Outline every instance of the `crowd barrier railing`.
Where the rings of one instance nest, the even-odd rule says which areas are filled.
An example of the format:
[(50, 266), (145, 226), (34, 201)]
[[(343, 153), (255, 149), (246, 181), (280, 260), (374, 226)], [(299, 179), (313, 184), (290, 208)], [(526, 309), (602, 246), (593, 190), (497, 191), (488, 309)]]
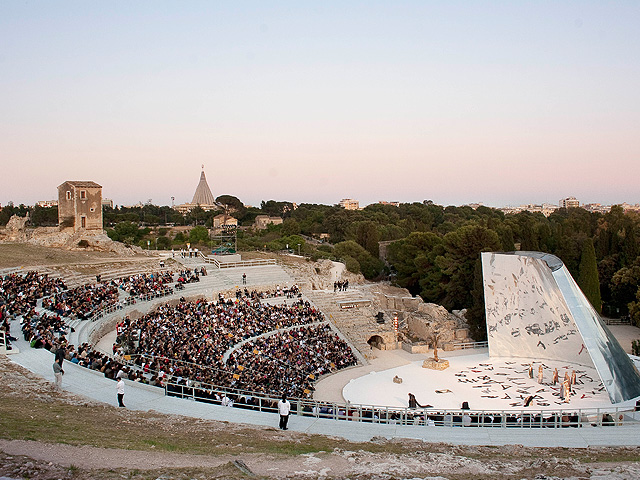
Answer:
[[(485, 428), (570, 428), (617, 426), (632, 423), (637, 424), (637, 420), (627, 415), (633, 409), (628, 407), (622, 408), (563, 409), (555, 411), (520, 409), (522, 410), (477, 410), (418, 408), (414, 409), (383, 406), (321, 402), (308, 399), (292, 398), (292, 415), (365, 423), (418, 426)], [(235, 396), (232, 407), (253, 409), (261, 412), (274, 413), (277, 409), (278, 397), (252, 392), (233, 391), (234, 389), (201, 384), (184, 384), (172, 382), (164, 383), (165, 395), (220, 405), (224, 397), (230, 395)]]
[(473, 349), (488, 348), (488, 341), (483, 341), (479, 342), (465, 342), (448, 344), (446, 350), (460, 350)]
[(261, 259), (247, 260), (236, 262), (220, 262), (217, 258), (213, 257), (209, 257), (203, 256), (204, 262), (211, 264), (216, 268), (220, 269), (233, 268), (242, 268), (258, 266), (276, 265), (276, 259)]
[[(568, 404), (557, 410), (538, 410), (527, 408), (516, 410), (478, 410), (398, 407), (317, 401), (313, 399), (299, 398), (291, 398), (292, 414), (326, 419), (397, 425), (492, 428), (547, 428), (620, 426), (626, 424), (639, 422), (630, 413), (634, 411), (633, 407), (574, 409)], [(220, 386), (186, 379), (181, 382), (165, 379), (162, 386), (166, 396), (174, 396), (207, 403), (221, 404), (224, 396), (233, 395), (235, 408), (245, 408), (272, 413), (277, 410), (278, 396), (234, 388), (229, 386)], [(145, 358), (149, 355), (124, 356), (122, 363), (135, 370), (142, 370), (141, 366), (133, 362), (134, 357)], [(158, 374), (152, 371), (148, 374)]]

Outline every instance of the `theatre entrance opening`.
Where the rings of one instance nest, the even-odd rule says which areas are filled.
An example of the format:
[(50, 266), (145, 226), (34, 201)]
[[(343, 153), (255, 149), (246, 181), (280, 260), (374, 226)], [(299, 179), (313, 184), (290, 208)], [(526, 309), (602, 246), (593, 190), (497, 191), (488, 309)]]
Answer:
[(374, 335), (369, 338), (367, 342), (372, 348), (376, 348), (380, 350), (385, 350), (385, 343), (383, 339), (383, 338), (378, 335)]

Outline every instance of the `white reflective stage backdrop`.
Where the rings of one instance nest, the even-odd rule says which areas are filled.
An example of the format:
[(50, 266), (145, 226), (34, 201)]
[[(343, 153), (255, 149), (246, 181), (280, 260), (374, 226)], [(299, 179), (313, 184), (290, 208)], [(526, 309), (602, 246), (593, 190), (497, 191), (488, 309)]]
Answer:
[(566, 361), (570, 363), (595, 367), (606, 388), (612, 403), (620, 403), (640, 396), (640, 375), (630, 359), (602, 321), (573, 279), (561, 260), (553, 255), (537, 252), (513, 252), (509, 253), (481, 253), (482, 263), (489, 352), (491, 357), (518, 357)]

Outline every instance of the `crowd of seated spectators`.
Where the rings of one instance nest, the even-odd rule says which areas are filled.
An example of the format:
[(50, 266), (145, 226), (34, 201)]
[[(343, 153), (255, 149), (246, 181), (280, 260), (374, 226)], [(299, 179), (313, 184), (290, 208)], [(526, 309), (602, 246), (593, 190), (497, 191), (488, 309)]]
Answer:
[(64, 291), (67, 287), (61, 279), (50, 278), (47, 274), (42, 274), (34, 271), (18, 274), (11, 274), (0, 277), (0, 331), (5, 333), (6, 349), (11, 350), (11, 342), (16, 341), (16, 337), (12, 336), (10, 329), (10, 317), (21, 317), (29, 319), (32, 323), (37, 325), (35, 309), (38, 299), (59, 292)]
[(77, 318), (82, 320), (90, 318), (95, 311), (106, 306), (117, 303), (119, 298), (119, 294), (117, 286), (111, 282), (106, 283), (88, 284), (57, 293), (47, 298), (42, 299), (42, 307), (54, 312), (61, 317), (72, 318)]
[[(244, 340), (278, 329), (324, 321), (324, 316), (307, 302), (299, 301), (292, 305), (268, 305), (246, 298), (225, 299), (221, 293), (217, 301), (211, 302), (202, 299), (194, 302), (181, 301), (176, 305), (164, 304), (154, 311), (135, 320), (126, 319), (122, 326), (118, 341), (124, 345), (127, 353), (132, 355), (142, 364), (139, 354), (147, 354), (173, 360), (179, 360), (183, 365), (175, 367), (179, 376), (193, 378), (203, 382), (219, 384), (221, 377), (225, 377), (230, 384), (234, 377), (227, 372), (221, 359), (227, 350)], [(151, 370), (162, 371), (167, 369), (163, 360), (156, 360), (157, 364), (151, 365)]]
[(0, 306), (4, 306), (4, 315), (15, 316), (20, 316), (35, 307), (38, 299), (67, 290), (65, 283), (62, 280), (50, 277), (46, 274), (42, 274), (36, 271), (30, 271), (20, 274), (10, 274), (0, 278)]
[(177, 280), (176, 280), (178, 284), (182, 285), (186, 283), (192, 283), (200, 281), (200, 276), (206, 276), (207, 274), (206, 270), (203, 266), (202, 268), (197, 268), (193, 270), (189, 269), (185, 269), (178, 272), (178, 276)]
[(513, 413), (481, 413), (453, 412), (426, 410), (369, 408), (320, 402), (301, 406), (302, 415), (324, 418), (334, 418), (376, 423), (381, 422), (392, 424), (461, 427), (476, 427), (480, 426), (541, 428), (574, 427), (580, 427), (582, 422), (580, 416), (575, 413), (567, 414), (561, 414), (550, 412), (545, 417), (539, 414)]
[(283, 297), (290, 298), (300, 298), (301, 294), (297, 285), (294, 285), (290, 287), (286, 286), (282, 287), (278, 285), (273, 290), (251, 291), (245, 288), (244, 290), (237, 290), (236, 295), (245, 298), (250, 298), (254, 300)]
[(305, 326), (276, 333), (247, 342), (231, 354), (227, 362), (226, 369), (236, 372), (241, 372), (240, 378), (234, 379), (231, 386), (241, 385), (242, 389), (261, 393), (284, 392), (293, 397), (311, 397), (314, 390), (314, 385), (319, 376), (356, 364), (357, 361), (349, 346), (333, 332), (328, 324)]
[[(123, 303), (130, 303), (134, 297), (143, 298), (150, 295), (155, 296), (174, 293), (170, 285), (173, 281), (174, 274), (170, 271), (143, 273), (94, 284), (88, 284), (71, 289), (57, 292), (48, 298), (43, 298), (42, 307), (50, 310), (63, 317), (68, 318), (89, 319), (97, 310), (119, 303), (119, 289), (128, 294)], [(185, 278), (195, 278), (194, 272), (190, 270), (183, 270), (178, 273), (178, 282), (186, 282)]]
[(21, 325), (21, 329), (25, 340), (34, 348), (43, 348), (50, 350), (68, 334), (69, 327), (60, 316), (43, 313), (37, 313), (33, 307), (30, 311), (23, 315), (20, 321)]
[(173, 274), (168, 270), (163, 272), (143, 273), (117, 279), (113, 281), (119, 288), (131, 296), (141, 296), (158, 293), (167, 289), (169, 284), (173, 283)]

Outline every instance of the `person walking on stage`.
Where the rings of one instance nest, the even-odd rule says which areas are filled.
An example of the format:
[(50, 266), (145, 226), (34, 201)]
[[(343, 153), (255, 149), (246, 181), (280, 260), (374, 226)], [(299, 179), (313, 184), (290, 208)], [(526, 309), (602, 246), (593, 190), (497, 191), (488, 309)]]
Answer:
[(278, 409), (280, 417), (279, 428), (282, 430), (287, 430), (288, 417), (289, 417), (291, 405), (289, 401), (286, 398), (286, 394), (283, 393), (281, 400), (278, 403)]

